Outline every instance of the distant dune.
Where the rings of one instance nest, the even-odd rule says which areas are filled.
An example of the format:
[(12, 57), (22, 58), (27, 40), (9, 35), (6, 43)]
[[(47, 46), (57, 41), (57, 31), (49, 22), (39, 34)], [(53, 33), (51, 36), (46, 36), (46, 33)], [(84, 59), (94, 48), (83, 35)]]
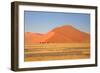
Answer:
[(26, 31), (24, 35), (25, 37), (25, 43), (37, 43), (41, 41), (39, 40), (41, 40), (43, 35), (38, 33), (27, 32)]
[(25, 44), (36, 43), (83, 43), (91, 41), (90, 40), (90, 35), (88, 33), (82, 32), (81, 31), (77, 29), (72, 26), (68, 25), (64, 25), (64, 26), (57, 27), (45, 34), (36, 33), (30, 32), (25, 32)]

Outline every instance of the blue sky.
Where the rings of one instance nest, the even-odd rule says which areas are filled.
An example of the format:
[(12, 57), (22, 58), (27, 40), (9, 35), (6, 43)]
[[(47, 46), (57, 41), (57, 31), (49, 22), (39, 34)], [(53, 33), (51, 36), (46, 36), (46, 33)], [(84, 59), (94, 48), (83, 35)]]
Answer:
[(81, 31), (89, 33), (90, 31), (90, 14), (78, 13), (70, 13), (56, 12), (47, 12), (33, 11), (24, 11), (24, 20), (25, 28), (25, 32), (29, 32), (42, 33), (46, 33), (56, 27), (66, 25), (71, 25), (76, 28), (80, 30)]

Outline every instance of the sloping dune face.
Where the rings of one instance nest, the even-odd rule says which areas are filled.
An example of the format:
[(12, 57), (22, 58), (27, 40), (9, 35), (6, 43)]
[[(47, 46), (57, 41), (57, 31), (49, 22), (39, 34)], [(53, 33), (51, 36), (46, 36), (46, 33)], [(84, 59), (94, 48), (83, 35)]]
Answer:
[(25, 37), (25, 44), (29, 44), (36, 43), (40, 42), (40, 41), (42, 38), (43, 34), (35, 33), (29, 32), (25, 32), (24, 37), (25, 35), (24, 39)]
[[(44, 42), (48, 42), (52, 43), (50, 42), (55, 43), (72, 43), (70, 42), (75, 43), (85, 42), (89, 42), (90, 37), (89, 39), (89, 34), (82, 32), (78, 30), (71, 26), (61, 26), (63, 27), (58, 27), (54, 29), (47, 34), (45, 36), (45, 40), (42, 41)], [(54, 33), (53, 34), (50, 38), (47, 38), (48, 35), (49, 37), (50, 33)]]
[(82, 32), (75, 28), (69, 25), (64, 25), (66, 26), (57, 27), (49, 32), (45, 34), (33, 33), (29, 32), (25, 32), (25, 43), (82, 43), (83, 41), (83, 43), (91, 41), (90, 40), (90, 35), (88, 33)]

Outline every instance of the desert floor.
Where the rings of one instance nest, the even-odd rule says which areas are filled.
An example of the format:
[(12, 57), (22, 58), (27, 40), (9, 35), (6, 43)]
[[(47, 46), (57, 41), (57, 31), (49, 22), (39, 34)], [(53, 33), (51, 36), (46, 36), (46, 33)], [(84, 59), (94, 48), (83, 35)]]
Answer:
[(54, 60), (58, 60), (73, 59), (83, 59), (90, 58), (90, 43), (45, 43), (41, 44), (43, 43), (40, 43), (36, 44), (25, 44), (24, 56), (24, 60), (25, 62), (34, 61), (41, 61)]

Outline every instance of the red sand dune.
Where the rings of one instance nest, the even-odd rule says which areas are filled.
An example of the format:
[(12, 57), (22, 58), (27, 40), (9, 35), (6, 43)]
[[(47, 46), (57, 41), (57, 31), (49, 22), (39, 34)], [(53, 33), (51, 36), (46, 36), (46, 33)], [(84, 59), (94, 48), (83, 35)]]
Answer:
[(25, 43), (35, 43), (33, 42), (37, 43), (41, 41), (40, 40), (42, 39), (42, 34), (35, 33), (29, 32), (25, 32), (24, 37), (25, 35)]
[(63, 25), (65, 26), (57, 27), (49, 32), (45, 34), (33, 33), (29, 32), (25, 32), (25, 43), (76, 43), (89, 42), (90, 38), (89, 34), (84, 32), (82, 32), (75, 28), (69, 25)]

